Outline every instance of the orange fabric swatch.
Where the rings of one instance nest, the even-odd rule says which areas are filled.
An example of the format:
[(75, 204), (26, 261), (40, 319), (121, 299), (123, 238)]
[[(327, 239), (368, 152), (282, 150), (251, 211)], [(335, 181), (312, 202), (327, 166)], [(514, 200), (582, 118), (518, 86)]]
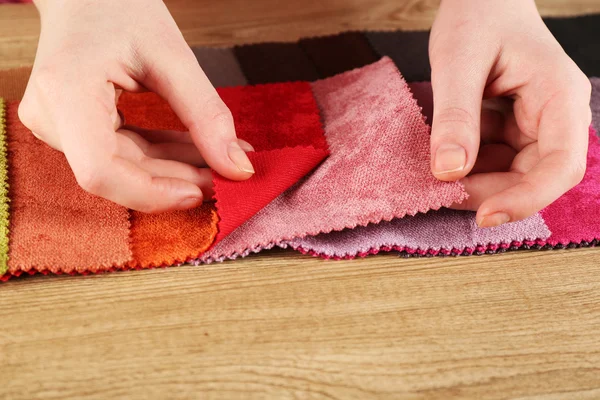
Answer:
[(63, 154), (53, 149), (34, 137), (31, 133), (19, 120), (17, 115), (18, 103), (14, 102), (9, 105), (7, 112), (7, 134), (9, 165), (9, 185), (11, 218), (9, 238), (10, 242), (8, 272), (13, 275), (32, 270), (68, 273), (89, 271), (98, 272), (126, 263), (132, 258), (129, 246), (129, 217), (127, 209), (87, 193), (79, 187)]
[(213, 203), (205, 203), (200, 207), (192, 210), (172, 212), (164, 214), (145, 214), (131, 210), (131, 248), (134, 260), (130, 265), (145, 268), (182, 263), (191, 258), (196, 258), (210, 247), (217, 233), (218, 216)]

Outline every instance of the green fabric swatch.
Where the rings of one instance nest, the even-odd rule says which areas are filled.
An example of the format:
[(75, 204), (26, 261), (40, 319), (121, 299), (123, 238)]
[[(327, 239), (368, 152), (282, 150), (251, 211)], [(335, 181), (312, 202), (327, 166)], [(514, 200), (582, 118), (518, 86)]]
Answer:
[(9, 201), (8, 178), (8, 170), (6, 130), (6, 110), (4, 100), (0, 97), (0, 276), (6, 273), (8, 266), (9, 236)]

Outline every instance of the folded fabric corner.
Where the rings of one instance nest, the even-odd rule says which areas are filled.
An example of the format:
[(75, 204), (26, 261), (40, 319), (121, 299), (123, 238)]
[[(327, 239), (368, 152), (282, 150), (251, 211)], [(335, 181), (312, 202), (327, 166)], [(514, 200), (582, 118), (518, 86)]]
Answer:
[[(211, 246), (221, 240), (313, 169), (328, 155), (327, 143), (324, 138), (319, 110), (308, 82), (293, 82), (254, 86), (238, 86), (218, 89), (219, 94), (232, 113), (238, 137), (251, 143), (256, 151), (247, 154), (254, 166), (255, 174), (246, 181), (231, 181), (213, 171), (215, 202), (194, 210), (151, 215), (136, 212), (132, 212), (131, 243), (133, 254), (132, 265), (139, 267), (153, 267), (181, 263), (197, 258)], [(165, 101), (152, 93), (140, 95), (125, 94), (121, 97), (119, 105), (129, 123), (143, 128), (187, 130), (177, 116)]]
[(269, 204), (201, 257), (205, 262), (235, 257), (295, 238), (376, 223), (445, 207), (465, 199), (467, 195), (461, 184), (438, 181), (432, 174), (429, 165), (429, 128), (424, 121), (420, 108), (403, 78), (389, 58), (384, 58), (374, 64), (313, 83), (312, 87), (324, 120), (325, 133), (331, 154), (315, 171)]

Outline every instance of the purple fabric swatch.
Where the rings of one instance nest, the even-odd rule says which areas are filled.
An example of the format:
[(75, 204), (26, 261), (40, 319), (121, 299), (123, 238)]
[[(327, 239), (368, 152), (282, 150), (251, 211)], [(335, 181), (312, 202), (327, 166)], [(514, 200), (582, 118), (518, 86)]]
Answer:
[(592, 89), (591, 106), (593, 117), (593, 124), (596, 131), (600, 136), (600, 78), (594, 77), (590, 79), (592, 85)]
[(423, 254), (471, 254), (478, 248), (495, 248), (502, 244), (509, 245), (513, 242), (531, 241), (549, 237), (550, 233), (539, 213), (523, 221), (507, 224), (494, 228), (478, 228), (475, 221), (475, 213), (442, 209), (374, 225), (298, 239), (287, 242), (289, 246), (300, 251), (328, 258), (348, 258), (392, 250)]

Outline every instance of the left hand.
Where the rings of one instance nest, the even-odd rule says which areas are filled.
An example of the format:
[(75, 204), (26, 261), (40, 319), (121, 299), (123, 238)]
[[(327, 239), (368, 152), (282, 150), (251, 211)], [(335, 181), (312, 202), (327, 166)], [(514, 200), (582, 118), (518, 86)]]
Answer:
[(432, 30), (430, 48), (434, 110), (431, 142), (433, 174), (440, 180), (449, 181), (461, 180), (471, 197), (453, 208), (477, 210), (477, 223), (484, 228), (527, 218), (544, 208), (581, 181), (585, 172), (589, 128), (591, 121), (590, 99), (591, 87), (589, 80), (566, 54), (543, 23), (533, 0), (443, 0)]

